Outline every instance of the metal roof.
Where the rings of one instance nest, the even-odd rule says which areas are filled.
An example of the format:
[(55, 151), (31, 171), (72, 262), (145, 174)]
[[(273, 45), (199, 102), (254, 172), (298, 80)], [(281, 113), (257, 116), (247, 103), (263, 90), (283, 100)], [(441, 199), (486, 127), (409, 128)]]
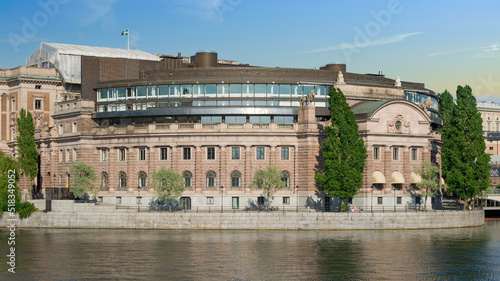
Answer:
[(88, 56), (114, 58), (122, 58), (142, 60), (161, 61), (160, 57), (153, 54), (138, 50), (131, 50), (102, 47), (97, 47), (78, 45), (42, 42), (28, 59), (27, 62), (27, 66), (34, 66), (52, 68), (56, 68), (66, 83), (72, 83), (81, 84), (81, 56)]

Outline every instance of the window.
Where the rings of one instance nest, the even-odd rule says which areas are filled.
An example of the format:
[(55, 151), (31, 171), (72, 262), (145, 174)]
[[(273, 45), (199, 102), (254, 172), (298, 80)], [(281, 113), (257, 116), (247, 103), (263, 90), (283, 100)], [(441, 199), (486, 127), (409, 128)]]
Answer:
[(265, 197), (261, 196), (262, 197), (259, 197), (258, 196), (257, 201), (259, 205), (264, 205), (265, 203)]
[(489, 147), (490, 152), (492, 150), (494, 150), (494, 147)]
[(283, 197), (283, 204), (286, 205), (290, 204), (290, 197)]
[(42, 100), (38, 99), (36, 99), (35, 102), (35, 110), (41, 110), (42, 108)]
[(108, 189), (108, 174), (106, 172), (102, 172), (101, 175), (100, 190), (103, 191), (107, 191)]
[(106, 149), (102, 149), (100, 150), (101, 156), (101, 161), (105, 162), (106, 160), (107, 162), (107, 151)]
[(191, 158), (191, 148), (187, 147), (183, 148), (183, 159), (186, 160), (190, 160)]
[(185, 188), (189, 188), (192, 187), (192, 174), (188, 171), (187, 171), (183, 173), (183, 178), (184, 186)]
[(283, 171), (281, 175), (281, 180), (285, 183), (285, 187), (290, 187), (290, 174), (288, 172), (284, 171)]
[(73, 161), (76, 161), (77, 159), (77, 150), (75, 149), (73, 149)]
[(119, 161), (125, 161), (126, 159), (126, 152), (125, 148), (120, 148), (119, 151)]
[(59, 126), (59, 135), (63, 135), (64, 131), (64, 126), (65, 125), (61, 124)]
[(378, 205), (382, 205), (383, 203), (383, 197), (378, 197), (377, 200)]
[(122, 203), (122, 199), (121, 201), (122, 197), (116, 197), (116, 204), (121, 204)]
[(207, 159), (210, 160), (214, 160), (215, 158), (215, 147), (207, 147)]
[(40, 85), (35, 85), (35, 89), (40, 89), (43, 87)]
[(146, 160), (146, 149), (144, 148), (139, 148), (139, 160), (144, 161), (142, 160)]
[(167, 160), (168, 158), (168, 149), (166, 148), (160, 148), (160, 160)]
[(65, 156), (65, 161), (68, 162), (70, 161), (70, 154), (69, 150), (66, 150), (66, 155), (65, 153), (66, 158)]
[(72, 131), (73, 133), (77, 133), (77, 122), (73, 122), (72, 125)]
[(206, 200), (206, 204), (209, 205), (213, 205), (214, 203), (214, 197), (207, 197)]
[(415, 198), (415, 203), (417, 204), (421, 204), (421, 198), (422, 197), (418, 196), (416, 197)]
[(59, 162), (62, 162), (63, 157), (63, 153), (62, 150), (59, 150)]
[(398, 205), (402, 204), (402, 197), (397, 197), (397, 203)]
[(119, 184), (118, 186), (119, 190), (126, 190), (127, 185), (126, 174), (124, 172), (120, 172), (119, 175)]
[(256, 150), (256, 159), (261, 160), (265, 159), (265, 148), (263, 147), (257, 147)]
[(411, 151), (411, 159), (412, 161), (416, 161), (417, 159), (417, 148), (412, 148)]
[(379, 157), (380, 152), (380, 148), (378, 147), (374, 147), (373, 150), (373, 159), (375, 160), (379, 160), (380, 158), (379, 159), (380, 155)]
[(394, 147), (393, 150), (393, 160), (398, 160), (399, 158), (399, 149), (398, 147)]
[(147, 176), (145, 172), (141, 171), (138, 175), (138, 185), (141, 189), (142, 188), (146, 187), (147, 183)]
[(281, 159), (284, 160), (289, 160), (289, 148), (287, 147), (282, 147), (281, 150)]
[(231, 187), (233, 188), (237, 188), (241, 187), (241, 173), (238, 171), (233, 171), (231, 174)]
[(239, 160), (240, 158), (240, 147), (232, 147), (232, 159), (235, 160)]
[(209, 171), (206, 175), (206, 187), (209, 188), (215, 188), (216, 186), (216, 173), (212, 171)]

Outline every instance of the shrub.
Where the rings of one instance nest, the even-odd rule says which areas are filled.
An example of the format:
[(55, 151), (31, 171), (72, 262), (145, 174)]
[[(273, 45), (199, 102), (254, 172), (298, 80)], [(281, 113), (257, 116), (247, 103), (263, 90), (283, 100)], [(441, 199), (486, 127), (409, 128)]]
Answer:
[(18, 210), (19, 216), (22, 219), (29, 217), (34, 212), (37, 210), (33, 204), (29, 202), (22, 202), (16, 209)]

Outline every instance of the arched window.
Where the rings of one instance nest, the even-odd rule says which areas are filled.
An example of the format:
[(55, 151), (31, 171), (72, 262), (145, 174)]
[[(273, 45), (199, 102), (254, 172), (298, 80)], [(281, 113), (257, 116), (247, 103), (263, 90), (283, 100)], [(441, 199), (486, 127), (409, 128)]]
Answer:
[(101, 175), (100, 190), (103, 191), (108, 191), (108, 174), (106, 172), (102, 172)]
[(282, 171), (281, 178), (281, 180), (285, 183), (285, 187), (290, 187), (290, 174), (286, 171)]
[(191, 188), (192, 186), (192, 173), (188, 171), (186, 171), (183, 173), (183, 177), (184, 187), (187, 188)]
[(233, 171), (231, 174), (231, 188), (240, 188), (241, 186), (241, 173), (238, 171)]
[(119, 182), (118, 186), (119, 190), (126, 190), (127, 185), (126, 174), (127, 173), (121, 172), (119, 174)]
[(206, 187), (209, 188), (215, 188), (216, 186), (216, 173), (213, 171), (209, 171), (206, 175)]
[(142, 172), (139, 172), (138, 177), (138, 186), (141, 188), (145, 188), (147, 184), (147, 175), (144, 171), (140, 171)]

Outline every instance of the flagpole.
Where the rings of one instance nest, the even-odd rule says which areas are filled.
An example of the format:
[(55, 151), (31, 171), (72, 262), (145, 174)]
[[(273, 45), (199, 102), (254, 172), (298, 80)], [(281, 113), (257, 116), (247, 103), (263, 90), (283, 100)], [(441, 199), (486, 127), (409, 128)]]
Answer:
[(130, 35), (130, 29), (128, 29), (127, 37), (128, 39), (127, 49), (129, 50)]

